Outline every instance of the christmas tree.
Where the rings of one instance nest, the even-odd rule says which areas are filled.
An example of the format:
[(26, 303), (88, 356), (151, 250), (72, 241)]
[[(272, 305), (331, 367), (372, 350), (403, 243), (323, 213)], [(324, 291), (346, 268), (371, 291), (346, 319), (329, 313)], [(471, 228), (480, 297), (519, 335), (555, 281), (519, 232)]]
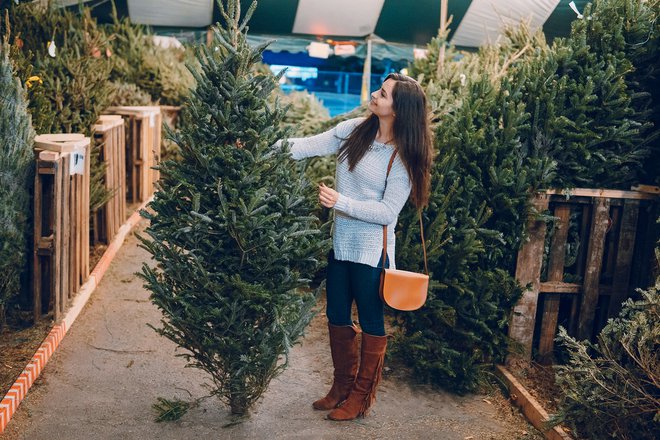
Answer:
[(644, 174), (645, 160), (657, 152), (658, 130), (653, 128), (653, 119), (658, 117), (650, 111), (659, 104), (653, 101), (654, 80), (658, 54), (649, 52), (657, 48), (659, 3), (634, 0), (596, 0), (584, 10), (584, 17), (573, 22), (570, 37), (556, 40), (550, 49), (539, 51), (512, 71), (511, 80), (522, 85), (523, 102), (531, 116), (529, 133), (523, 136), (529, 139), (546, 138), (550, 149), (533, 154), (551, 156), (558, 164), (556, 176), (549, 185), (560, 188), (581, 187), (596, 187), (628, 189), (643, 178), (650, 184), (657, 176), (657, 165), (653, 173), (648, 165)]
[[(88, 8), (82, 8), (78, 14), (65, 9), (35, 2), (12, 5), (8, 10), (7, 26), (0, 26), (0, 34), (9, 36), (10, 28), (13, 40), (12, 58), (21, 77), (37, 76), (42, 80), (28, 90), (29, 106), (35, 130), (38, 134), (57, 133), (82, 133), (89, 136), (102, 111), (106, 110), (112, 99), (112, 91), (109, 76), (112, 66), (112, 55), (106, 38), (99, 29)], [(90, 210), (93, 212), (107, 202), (112, 195), (104, 185), (105, 165), (98, 160), (98, 145), (91, 150)]]
[(660, 405), (659, 365), (660, 361), (660, 277), (652, 288), (641, 292), (641, 299), (637, 301), (630, 299), (623, 304), (623, 309), (618, 317), (609, 321), (599, 335), (597, 344), (576, 341), (561, 328), (558, 339), (567, 350), (570, 358), (567, 364), (557, 368), (557, 382), (562, 391), (560, 406), (555, 422), (567, 424), (583, 438), (657, 439), (660, 432), (658, 424), (658, 412)]
[[(504, 357), (508, 348), (506, 335), (508, 314), (523, 291), (513, 277), (516, 252), (523, 236), (524, 225), (530, 212), (529, 193), (547, 179), (553, 162), (531, 158), (520, 136), (529, 118), (523, 106), (514, 104), (519, 87), (506, 81), (494, 85), (490, 77), (483, 75), (481, 79), (468, 85), (461, 105), (450, 110), (436, 126), (437, 160), (432, 173), (433, 179), (429, 207), (424, 211), (425, 233), (432, 282), (426, 306), (416, 312), (397, 315), (402, 328), (397, 351), (413, 367), (416, 377), (459, 393), (476, 391), (484, 377), (482, 364)], [(418, 271), (424, 269), (417, 214), (413, 207), (407, 205), (400, 217), (400, 226), (397, 231), (398, 265)]]
[[(450, 47), (442, 70), (437, 71), (437, 53), (443, 41), (441, 36), (431, 44), (428, 61), (417, 61), (411, 70), (423, 80), (434, 111), (438, 156), (430, 205), (424, 217), (432, 281), (428, 304), (417, 313), (400, 315), (402, 331), (400, 351), (415, 370), (416, 376), (457, 391), (473, 390), (479, 383), (480, 363), (502, 360), (507, 351), (507, 317), (522, 289), (513, 278), (517, 252), (524, 238), (526, 220), (535, 213), (529, 203), (529, 197), (537, 188), (574, 186), (627, 188), (643, 174), (643, 161), (657, 141), (657, 133), (651, 129), (652, 116), (648, 109), (658, 107), (648, 86), (654, 70), (650, 49), (657, 46), (658, 2), (641, 2), (637, 0), (596, 1), (585, 13), (585, 19), (575, 21), (570, 37), (548, 46), (540, 33), (532, 34), (525, 26), (507, 30), (501, 45), (481, 48), (477, 54), (458, 54)], [(419, 271), (422, 262), (416, 211), (406, 208), (400, 218), (398, 264)]]
[(450, 45), (446, 49), (442, 68), (438, 70), (440, 48), (445, 44), (448, 31), (442, 32), (428, 44), (426, 57), (414, 61), (409, 67), (410, 75), (416, 78), (424, 85), (435, 121), (440, 121), (442, 117), (456, 107), (460, 106), (464, 99), (471, 99), (466, 94), (471, 83), (481, 80), (485, 74), (490, 78), (492, 85), (497, 88), (509, 69), (546, 45), (542, 31), (532, 32), (527, 24), (523, 22), (516, 26), (507, 26), (503, 31), (500, 44), (481, 46), (477, 52), (463, 52)]
[(303, 92), (294, 91), (288, 94), (276, 94), (282, 104), (290, 106), (284, 120), (284, 126), (293, 128), (295, 137), (304, 137), (318, 134), (318, 130), (321, 124), (330, 119), (329, 112), (315, 96), (305, 91)]
[(111, 84), (113, 100), (111, 102), (111, 106), (149, 106), (153, 105), (152, 96), (134, 84), (121, 82), (112, 82)]
[(34, 161), (33, 144), (34, 132), (27, 108), (26, 91), (19, 79), (14, 76), (13, 67), (9, 57), (9, 46), (5, 40), (0, 47), (0, 109), (0, 330), (4, 327), (7, 302), (21, 291), (20, 278), (26, 267), (30, 221), (30, 191), (33, 185)]
[[(506, 29), (500, 45), (483, 47), (476, 53), (460, 53), (452, 47), (447, 48), (442, 69), (437, 69), (439, 47), (445, 42), (442, 33), (430, 43), (428, 59), (416, 61), (410, 71), (424, 83), (435, 122), (435, 147), (438, 155), (433, 170), (430, 203), (423, 216), (429, 264), (432, 279), (427, 305), (414, 313), (396, 314), (401, 327), (396, 352), (413, 368), (415, 377), (461, 394), (476, 390), (484, 379), (484, 364), (504, 357), (508, 348), (506, 333), (508, 314), (522, 292), (513, 275), (516, 253), (522, 239), (525, 223), (531, 212), (528, 194), (552, 176), (553, 161), (533, 157), (523, 135), (529, 123), (529, 115), (521, 101), (520, 87), (507, 79), (509, 71), (545, 43), (542, 34), (532, 32), (523, 23), (520, 27)], [(413, 270), (424, 270), (417, 212), (410, 206), (405, 206), (397, 229), (398, 265)], [(534, 142), (535, 147), (543, 148), (542, 142)]]
[(204, 370), (212, 380), (212, 393), (229, 405), (233, 414), (242, 415), (259, 399), (272, 379), (286, 367), (288, 350), (301, 334), (311, 318), (315, 296), (305, 289), (329, 243), (318, 230), (318, 220), (310, 215), (314, 207), (315, 193), (290, 157), (286, 143), (280, 148), (270, 147), (278, 140), (289, 136), (280, 126), (285, 116), (282, 106), (268, 104), (269, 96), (277, 85), (277, 79), (269, 74), (255, 73), (251, 66), (260, 61), (267, 44), (251, 49), (246, 40), (246, 24), (257, 3), (252, 4), (241, 23), (239, 1), (218, 4), (225, 23), (215, 28), (212, 47), (200, 46), (198, 56), (201, 72), (192, 69), (197, 85), (188, 104), (186, 121), (174, 138), (181, 151), (182, 161), (166, 161), (160, 166), (162, 182), (149, 211), (142, 214), (151, 221), (141, 244), (154, 256), (156, 267), (144, 266), (141, 275), (152, 294), (152, 300), (163, 312), (162, 327), (157, 331), (183, 348), (189, 365)]
[(101, 28), (111, 42), (114, 59), (111, 77), (115, 82), (133, 84), (141, 90), (151, 95), (152, 102), (164, 105), (179, 105), (184, 102), (194, 84), (194, 78), (185, 66), (186, 48), (164, 48), (157, 45), (153, 40), (154, 35), (149, 28), (143, 25), (132, 23), (128, 17), (119, 18), (116, 8), (113, 3), (113, 22)]

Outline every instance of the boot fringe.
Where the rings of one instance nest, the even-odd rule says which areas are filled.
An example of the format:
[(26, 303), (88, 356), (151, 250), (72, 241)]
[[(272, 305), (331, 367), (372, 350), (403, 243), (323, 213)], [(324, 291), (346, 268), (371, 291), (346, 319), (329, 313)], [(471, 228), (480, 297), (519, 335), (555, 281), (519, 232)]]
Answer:
[(384, 356), (381, 356), (377, 365), (376, 370), (375, 376), (372, 381), (368, 392), (363, 401), (359, 412), (359, 416), (366, 416), (370, 408), (376, 400), (376, 390), (381, 380), (382, 375), (382, 371), (384, 363)]

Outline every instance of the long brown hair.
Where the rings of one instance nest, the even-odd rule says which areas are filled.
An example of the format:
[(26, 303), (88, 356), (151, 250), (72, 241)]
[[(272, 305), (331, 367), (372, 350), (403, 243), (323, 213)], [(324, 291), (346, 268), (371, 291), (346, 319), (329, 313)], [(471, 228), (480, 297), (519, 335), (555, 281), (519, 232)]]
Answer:
[[(430, 188), (430, 173), (433, 157), (432, 137), (429, 122), (426, 97), (423, 90), (417, 81), (405, 75), (392, 73), (385, 78), (395, 80), (392, 92), (394, 119), (393, 128), (394, 142), (412, 184), (411, 199), (416, 208), (422, 208), (428, 204)], [(358, 125), (346, 139), (339, 151), (338, 160), (347, 160), (351, 171), (366, 153), (376, 137), (379, 126), (378, 116), (372, 113), (363, 122)]]

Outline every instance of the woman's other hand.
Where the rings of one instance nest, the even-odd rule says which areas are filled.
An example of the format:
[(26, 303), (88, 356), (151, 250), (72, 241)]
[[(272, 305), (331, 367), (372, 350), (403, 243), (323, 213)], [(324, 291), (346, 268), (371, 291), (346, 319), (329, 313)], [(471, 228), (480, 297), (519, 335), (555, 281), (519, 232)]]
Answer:
[(339, 197), (339, 193), (333, 189), (326, 186), (325, 184), (321, 183), (319, 186), (319, 200), (322, 206), (329, 208), (333, 208), (337, 201)]

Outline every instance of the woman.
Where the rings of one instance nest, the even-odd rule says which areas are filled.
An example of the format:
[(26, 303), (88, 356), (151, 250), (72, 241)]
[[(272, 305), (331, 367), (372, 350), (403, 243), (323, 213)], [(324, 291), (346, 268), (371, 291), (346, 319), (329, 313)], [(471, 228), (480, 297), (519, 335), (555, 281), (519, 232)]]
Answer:
[[(292, 158), (297, 159), (337, 153), (336, 190), (322, 184), (319, 188), (319, 200), (322, 206), (334, 209), (333, 251), (330, 252), (327, 271), (327, 313), (331, 352), (334, 368), (334, 384), (325, 397), (312, 403), (316, 410), (331, 410), (327, 418), (334, 420), (351, 420), (364, 415), (375, 400), (375, 390), (380, 379), (387, 341), (384, 326), (384, 307), (379, 295), (381, 267), (395, 267), (395, 229), (398, 215), (410, 195), (415, 206), (420, 209), (427, 204), (428, 199), (432, 150), (425, 95), (419, 84), (410, 77), (395, 73), (387, 76), (380, 89), (373, 93), (368, 106), (370, 116), (346, 121), (326, 133), (304, 139), (290, 139)], [(383, 225), (388, 225), (387, 261), (383, 262)], [(354, 299), (357, 305), (360, 330), (351, 322), (351, 309)], [(358, 336), (362, 332), (361, 354), (358, 346)]]

